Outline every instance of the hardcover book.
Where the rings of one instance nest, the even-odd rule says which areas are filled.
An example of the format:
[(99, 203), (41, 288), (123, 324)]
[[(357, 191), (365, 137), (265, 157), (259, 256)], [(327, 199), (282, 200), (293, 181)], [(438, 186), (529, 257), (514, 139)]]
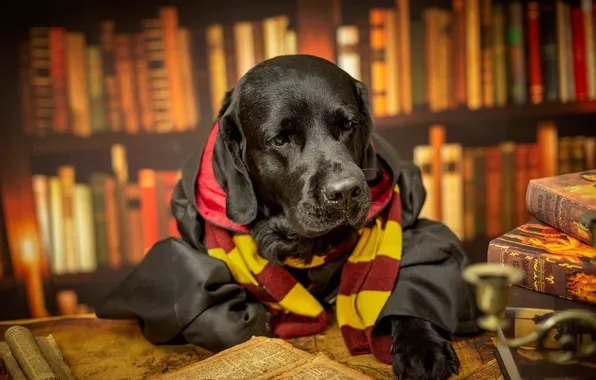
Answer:
[(487, 261), (510, 265), (521, 268), (524, 273), (523, 280), (515, 285), (525, 288), (573, 300), (592, 303), (596, 303), (596, 249), (590, 245), (586, 244), (571, 236), (537, 220), (533, 220), (491, 241), (488, 248)]
[(569, 234), (586, 243), (591, 244), (591, 234), (588, 226), (583, 225), (580, 221), (581, 216), (586, 213), (596, 211), (596, 169), (582, 172), (531, 180), (528, 186), (526, 194), (526, 206), (530, 214), (541, 221)]

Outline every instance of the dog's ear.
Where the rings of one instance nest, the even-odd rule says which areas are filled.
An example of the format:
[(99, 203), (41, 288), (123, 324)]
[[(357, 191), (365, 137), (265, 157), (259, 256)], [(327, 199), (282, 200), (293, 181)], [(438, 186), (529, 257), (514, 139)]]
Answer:
[(219, 127), (214, 149), (213, 159), (216, 178), (226, 193), (226, 215), (232, 222), (242, 225), (250, 224), (256, 217), (257, 211), (257, 200), (247, 168), (244, 162), (245, 137), (237, 121), (237, 114), (234, 110), (232, 89), (226, 95), (218, 115)]
[(359, 106), (360, 122), (363, 127), (361, 133), (363, 151), (361, 157), (362, 157), (360, 165), (368, 182), (373, 182), (382, 174), (378, 164), (375, 150), (370, 140), (373, 127), (373, 123), (371, 113), (368, 90), (364, 84), (358, 80), (354, 80)]

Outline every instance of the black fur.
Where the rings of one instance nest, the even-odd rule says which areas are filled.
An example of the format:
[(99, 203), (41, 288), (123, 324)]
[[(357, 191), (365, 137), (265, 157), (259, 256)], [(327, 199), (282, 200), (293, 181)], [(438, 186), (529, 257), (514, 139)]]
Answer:
[[(216, 178), (227, 194), (227, 217), (236, 223), (249, 225), (261, 256), (273, 263), (282, 264), (287, 257), (294, 257), (310, 263), (314, 254), (327, 254), (330, 247), (355, 234), (364, 223), (370, 207), (370, 185), (377, 181), (381, 173), (374, 149), (368, 141), (373, 130), (367, 88), (335, 65), (323, 59), (307, 55), (279, 56), (252, 68), (226, 96), (219, 115), (220, 128), (214, 150), (214, 167)], [(457, 371), (459, 363), (448, 338), (429, 322), (413, 318), (394, 319), (392, 326), (393, 349), (392, 354), (395, 373), (414, 379), (442, 379)], [(351, 184), (341, 187), (342, 192), (334, 192), (338, 184)]]

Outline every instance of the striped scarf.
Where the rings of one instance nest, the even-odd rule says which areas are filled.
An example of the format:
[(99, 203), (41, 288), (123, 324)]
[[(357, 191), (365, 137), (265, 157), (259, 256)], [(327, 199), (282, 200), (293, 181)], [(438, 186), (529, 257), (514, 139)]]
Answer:
[[(346, 344), (352, 355), (373, 353), (378, 360), (390, 364), (390, 336), (373, 335), (373, 328), (392, 290), (398, 274), (402, 250), (401, 205), (398, 186), (395, 185), (389, 206), (366, 227), (359, 230), (357, 241), (343, 243), (325, 257), (315, 256), (312, 262), (306, 265), (295, 260), (287, 260), (284, 265), (299, 268), (310, 268), (324, 264), (352, 250), (342, 269), (339, 291), (336, 302), (336, 317)], [(311, 335), (323, 332), (327, 323), (327, 314), (319, 301), (282, 266), (271, 264), (258, 254), (256, 246), (250, 234), (238, 234), (206, 222), (205, 239), (209, 255), (223, 261), (229, 269), (234, 279), (258, 300), (264, 304), (273, 317), (273, 335), (282, 338)]]

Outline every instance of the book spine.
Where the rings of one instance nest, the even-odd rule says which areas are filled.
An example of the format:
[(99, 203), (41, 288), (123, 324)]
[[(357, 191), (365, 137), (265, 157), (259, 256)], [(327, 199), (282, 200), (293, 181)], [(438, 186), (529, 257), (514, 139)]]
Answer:
[(385, 63), (386, 65), (386, 83), (387, 115), (396, 115), (401, 112), (400, 87), (399, 79), (400, 69), (398, 64), (399, 60), (398, 39), (398, 14), (394, 11), (388, 11), (385, 25), (386, 41)]
[(542, 103), (543, 99), (543, 91), (542, 74), (541, 59), (540, 20), (539, 22), (540, 16), (539, 5), (537, 1), (532, 1), (527, 4), (527, 26), (528, 34), (527, 38), (528, 44), (528, 61), (529, 77), (529, 93), (531, 103), (536, 104)]
[(212, 117), (213, 119), (217, 117), (228, 86), (226, 74), (227, 70), (225, 63), (224, 42), (223, 29), (222, 25), (216, 24), (207, 27), (206, 35), (209, 73), (211, 95)]
[(502, 202), (501, 206), (502, 220), (502, 231), (511, 231), (516, 227), (515, 218), (515, 203), (516, 199), (515, 192), (515, 152), (516, 144), (511, 142), (506, 142), (501, 144), (500, 151), (502, 159), (501, 170), (501, 184)]
[(515, 225), (520, 226), (528, 221), (528, 216), (525, 202), (525, 198), (529, 181), (530, 170), (529, 167), (529, 146), (525, 144), (520, 144), (516, 146), (515, 153)]
[(360, 80), (361, 72), (360, 57), (358, 52), (359, 36), (359, 31), (357, 27), (352, 25), (345, 25), (338, 28), (336, 37), (337, 41), (337, 58), (338, 66), (348, 73), (355, 79)]
[(107, 111), (105, 107), (105, 102), (103, 80), (103, 72), (101, 51), (98, 46), (89, 46), (87, 49), (87, 55), (88, 89), (90, 104), (90, 114), (91, 128), (93, 133), (108, 131)]
[(596, 303), (596, 296), (591, 290), (586, 288), (584, 284), (596, 282), (596, 268), (583, 266), (571, 256), (546, 253), (537, 253), (520, 250), (493, 242), (489, 244), (487, 255), (488, 262), (517, 267), (523, 271), (523, 279), (516, 286), (577, 301), (592, 303)]
[(237, 81), (238, 76), (237, 57), (239, 53), (236, 49), (236, 45), (234, 32), (233, 25), (225, 24), (223, 27), (223, 32), (224, 54), (226, 69), (226, 80), (229, 88), (233, 88)]
[(399, 38), (398, 44), (400, 60), (399, 64), (400, 76), (399, 80), (401, 93), (399, 97), (402, 103), (401, 108), (404, 114), (412, 114), (414, 102), (413, 95), (413, 72), (414, 68), (410, 65), (413, 63), (412, 48), (412, 38), (411, 34), (414, 27), (410, 15), (410, 0), (396, 0), (398, 18)]
[(513, 104), (520, 105), (525, 104), (527, 100), (526, 79), (526, 68), (524, 48), (523, 15), (523, 7), (521, 1), (515, 1), (509, 4), (508, 42), (509, 46), (511, 84), (510, 91), (510, 97)]
[(493, 20), (493, 0), (482, 0), (481, 7), (481, 48), (482, 70), (482, 90), (483, 106), (487, 108), (492, 108), (495, 103), (495, 87), (493, 71), (495, 63), (493, 55), (493, 33), (494, 29), (492, 24)]
[(464, 239), (464, 217), (463, 213), (464, 209), (463, 190), (463, 153), (461, 144), (444, 144), (441, 149), (442, 179), (441, 198), (442, 196), (442, 209), (441, 213), (443, 221), (459, 239)]
[(145, 37), (143, 33), (136, 33), (134, 37), (134, 57), (136, 72), (137, 96), (137, 100), (139, 107), (140, 121), (143, 131), (148, 133), (155, 132), (151, 94), (151, 89), (150, 84), (151, 82), (148, 61), (146, 55), (145, 45), (146, 45)]
[(507, 68), (507, 55), (506, 32), (506, 15), (503, 3), (495, 3), (493, 9), (493, 37), (494, 69), (495, 104), (500, 107), (507, 105), (507, 83), (508, 79)]
[(586, 62), (585, 39), (585, 33), (584, 22), (581, 8), (577, 7), (572, 7), (571, 12), (571, 18), (573, 45), (573, 52), (575, 91), (577, 101), (585, 101), (587, 98)]
[(412, 50), (411, 54), (412, 86), (412, 107), (417, 110), (425, 109), (428, 105), (427, 88), (427, 69), (426, 67), (424, 25), (419, 21), (413, 21), (411, 24), (411, 42)]
[(475, 188), (474, 196), (476, 204), (475, 205), (475, 211), (474, 215), (476, 236), (486, 236), (486, 226), (487, 228), (486, 214), (487, 208), (486, 203), (486, 170), (485, 153), (483, 148), (475, 148), (474, 153), (474, 190)]
[(120, 100), (124, 123), (124, 131), (129, 134), (135, 134), (139, 132), (140, 128), (138, 114), (137, 100), (135, 94), (135, 88), (133, 66), (132, 36), (128, 34), (118, 34), (115, 38), (115, 47), (116, 75), (119, 88)]
[(50, 28), (50, 61), (54, 104), (53, 130), (57, 133), (66, 133), (69, 129), (69, 114), (66, 75), (67, 77), (66, 34), (65, 28)]
[(579, 219), (584, 213), (588, 212), (595, 211), (596, 207), (592, 209), (581, 205), (567, 198), (531, 181), (528, 187), (526, 195), (526, 206), (530, 215), (543, 222), (568, 234), (586, 243), (591, 244), (591, 234), (589, 229), (579, 223)]
[(451, 78), (452, 82), (451, 91), (451, 108), (457, 108), (461, 105), (465, 105), (467, 101), (466, 63), (466, 47), (465, 20), (464, 0), (453, 0), (452, 25), (452, 49), (451, 53), (453, 58), (451, 69)]
[(474, 110), (482, 107), (482, 70), (481, 47), (480, 12), (479, 0), (466, 0), (465, 4), (466, 22), (466, 33), (467, 81), (468, 108)]
[(108, 111), (108, 118), (111, 131), (116, 132), (122, 130), (122, 120), (121, 109), (116, 72), (116, 65), (114, 52), (115, 48), (115, 24), (111, 21), (106, 21), (100, 24), (99, 36), (102, 52), (102, 58), (105, 92), (105, 101)]
[(569, 84), (567, 79), (569, 70), (567, 56), (567, 41), (566, 37), (567, 29), (566, 31), (567, 25), (565, 3), (561, 0), (556, 0), (556, 32), (557, 40), (556, 39), (557, 48), (558, 78), (559, 100), (563, 103), (567, 103), (570, 98)]
[(178, 28), (178, 9), (173, 6), (167, 6), (160, 9), (159, 13), (162, 26), (164, 52), (166, 75), (169, 86), (170, 94), (170, 113), (174, 131), (183, 131), (187, 129), (185, 122), (186, 116), (184, 106), (185, 105), (179, 59), (177, 42)]
[(371, 71), (371, 99), (373, 114), (378, 117), (382, 117), (387, 116), (387, 73), (386, 56), (387, 38), (386, 34), (387, 12), (385, 9), (372, 9), (369, 14), (370, 26)]
[(90, 181), (92, 195), (93, 209), (93, 219), (95, 238), (95, 248), (97, 264), (100, 267), (104, 268), (109, 266), (109, 244), (106, 207), (106, 179), (104, 174), (91, 174)]
[(54, 110), (52, 81), (51, 72), (50, 47), (49, 28), (32, 28), (30, 32), (30, 40), (29, 44), (30, 52), (30, 73), (31, 77), (33, 121), (34, 128), (37, 134), (41, 136), (45, 136), (52, 130)]
[(503, 196), (502, 191), (502, 157), (501, 150), (497, 147), (485, 148), (486, 180), (486, 223), (486, 233), (487, 237), (492, 238), (498, 236), (502, 231), (503, 222), (502, 203)]
[(595, 46), (594, 29), (593, 0), (582, 0), (581, 5), (584, 23), (585, 43), (586, 78), (587, 92), (587, 99), (592, 100), (596, 98), (596, 75)]
[(557, 25), (557, 16), (554, 1), (550, 0), (544, 2), (540, 2), (540, 32), (542, 64), (542, 81), (544, 88), (544, 99), (549, 102), (555, 102), (560, 100), (559, 91), (559, 76), (557, 43), (558, 35), (557, 28), (553, 28), (553, 25)]
[(477, 207), (476, 202), (474, 183), (474, 152), (473, 148), (465, 148), (463, 156), (463, 180), (464, 186), (463, 193), (464, 195), (463, 204), (464, 212), (463, 210), (464, 241), (472, 241), (476, 236), (474, 212), (475, 208)]

